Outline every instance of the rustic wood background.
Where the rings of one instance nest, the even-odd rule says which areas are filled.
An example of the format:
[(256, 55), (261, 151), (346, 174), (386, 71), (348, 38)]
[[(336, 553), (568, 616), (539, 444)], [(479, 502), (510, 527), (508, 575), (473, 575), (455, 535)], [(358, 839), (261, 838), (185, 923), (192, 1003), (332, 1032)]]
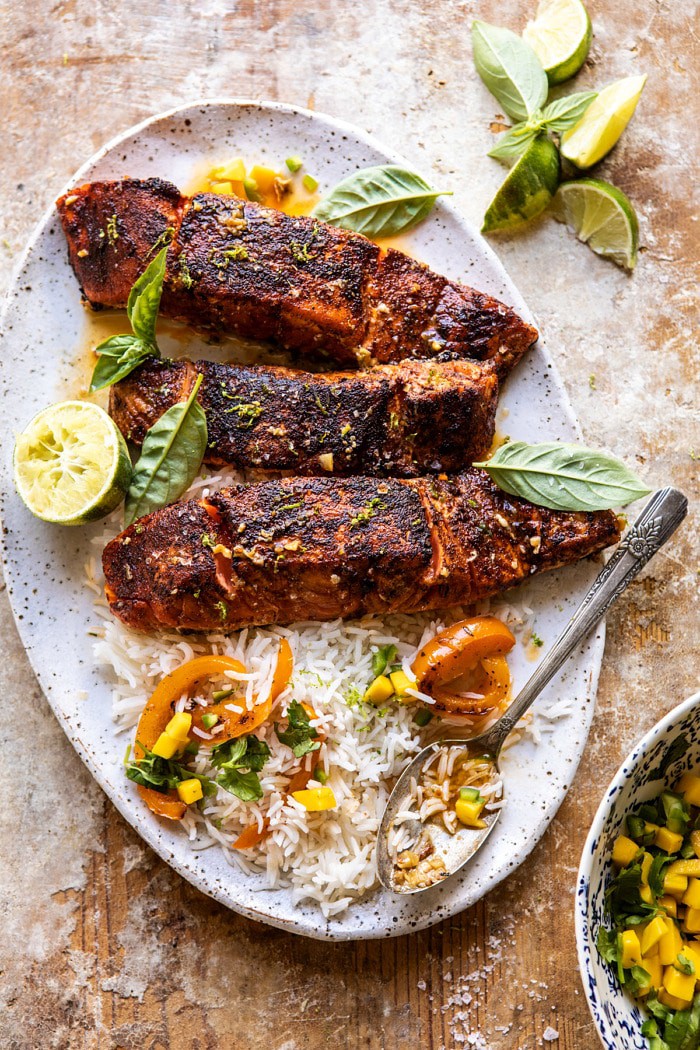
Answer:
[[(299, 1050), (324, 1048), (532, 1050), (543, 1045), (566, 1050), (591, 1050), (598, 1044), (577, 973), (571, 902), (582, 842), (603, 789), (629, 746), (663, 714), (698, 687), (698, 467), (700, 451), (698, 358), (692, 328), (698, 257), (697, 144), (697, 4), (668, 0), (590, 0), (595, 44), (576, 86), (598, 85), (643, 70), (650, 78), (636, 117), (603, 172), (631, 195), (641, 215), (643, 252), (633, 278), (596, 258), (550, 220), (496, 247), (533, 310), (557, 361), (589, 444), (607, 447), (640, 469), (653, 484), (674, 483), (687, 491), (694, 512), (676, 541), (630, 591), (611, 617), (596, 720), (577, 780), (548, 834), (519, 872), (475, 908), (427, 932), (389, 942), (329, 945), (296, 938), (237, 917), (192, 889), (144, 847), (91, 780), (53, 719), (25, 660), (4, 595), (0, 597), (0, 699), (3, 766), (0, 817), (0, 1002), (0, 1046), (9, 1048)], [(111, 136), (153, 112), (206, 95), (235, 95), (291, 101), (357, 122), (454, 188), (456, 204), (477, 224), (503, 172), (486, 154), (499, 113), (472, 69), (468, 29), (473, 16), (521, 28), (535, 4), (527, 0), (335, 0), (0, 0), (1, 87), (4, 132), (0, 166), (3, 223), (0, 256), (4, 286), (32, 227), (77, 165)]]

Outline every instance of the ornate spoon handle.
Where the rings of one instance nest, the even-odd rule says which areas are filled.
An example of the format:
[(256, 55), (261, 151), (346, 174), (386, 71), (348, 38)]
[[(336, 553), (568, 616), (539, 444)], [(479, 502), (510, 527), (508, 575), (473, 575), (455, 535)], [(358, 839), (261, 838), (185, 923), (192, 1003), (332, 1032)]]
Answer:
[(504, 716), (488, 734), (497, 749), (508, 734), (573, 651), (603, 617), (608, 609), (651, 558), (665, 543), (684, 519), (688, 505), (686, 497), (676, 489), (665, 488), (655, 493), (598, 576), (561, 635), (513, 702)]

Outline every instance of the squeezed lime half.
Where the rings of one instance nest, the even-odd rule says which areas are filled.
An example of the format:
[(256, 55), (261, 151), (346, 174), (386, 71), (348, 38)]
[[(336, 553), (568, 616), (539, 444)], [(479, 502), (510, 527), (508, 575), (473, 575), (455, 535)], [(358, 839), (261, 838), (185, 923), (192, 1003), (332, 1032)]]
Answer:
[(562, 184), (555, 195), (552, 205), (552, 213), (556, 219), (564, 223), (596, 253), (610, 259), (621, 267), (632, 270), (637, 263), (639, 233), (638, 220), (632, 204), (624, 193), (610, 183), (600, 180), (585, 178)]
[(96, 405), (85, 401), (66, 401), (49, 407), (40, 412), (17, 438), (14, 453), (14, 477), (17, 491), (30, 512), (44, 521), (66, 525), (79, 525), (104, 517), (122, 501), (128, 489), (132, 472), (132, 465), (124, 438), (114, 422), (105, 411)]

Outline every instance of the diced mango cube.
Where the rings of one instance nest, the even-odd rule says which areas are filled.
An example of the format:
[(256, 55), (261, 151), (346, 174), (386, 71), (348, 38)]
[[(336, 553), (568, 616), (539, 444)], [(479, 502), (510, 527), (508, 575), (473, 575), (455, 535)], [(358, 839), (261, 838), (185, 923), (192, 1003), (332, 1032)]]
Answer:
[(182, 742), (166, 732), (162, 732), (151, 750), (157, 756), (167, 760), (173, 757), (182, 747)]
[(700, 858), (700, 831), (695, 830), (690, 832), (690, 842), (695, 853), (698, 858)]
[(177, 793), (181, 801), (188, 805), (199, 800), (203, 797), (203, 791), (202, 786), (199, 780), (195, 778), (191, 778), (180, 782), (177, 786)]
[(458, 798), (455, 804), (455, 813), (459, 821), (466, 826), (476, 828), (482, 828), (486, 827), (486, 823), (480, 817), (486, 803), (485, 799), (481, 801), (471, 801), (466, 799)]
[(642, 857), (641, 864), (641, 882), (643, 886), (648, 886), (649, 882), (649, 873), (654, 859), (650, 853), (645, 852)]
[(693, 944), (689, 942), (685, 942), (683, 946), (682, 953), (693, 964), (695, 971), (695, 976), (696, 982), (700, 980), (700, 947), (697, 943)]
[(663, 978), (663, 968), (658, 955), (643, 959), (642, 966), (650, 975), (651, 980), (649, 986), (640, 994), (647, 994), (651, 988), (657, 989), (661, 987)]
[(621, 943), (622, 947), (621, 960), (621, 965), (625, 968), (631, 968), (632, 966), (641, 965), (642, 961), (640, 941), (635, 930), (625, 930), (621, 935)]
[(255, 164), (250, 171), (250, 177), (255, 180), (260, 191), (266, 194), (272, 193), (275, 181), (280, 178), (280, 174), (274, 170), (266, 166)]
[(700, 909), (700, 878), (691, 878), (689, 881), (688, 888), (682, 898), (682, 903), (693, 909)]
[(666, 933), (659, 939), (659, 954), (660, 962), (665, 966), (670, 966), (676, 961), (678, 953), (682, 950), (683, 944), (682, 938), (679, 930), (675, 923), (672, 919), (667, 918), (665, 921), (666, 925)]
[(688, 880), (686, 876), (673, 874), (669, 870), (664, 877), (663, 887), (664, 893), (680, 899), (687, 889), (688, 885)]
[(327, 810), (336, 808), (337, 804), (333, 790), (328, 787), (319, 787), (292, 792), (292, 797), (303, 806), (307, 811), (314, 812)]
[(689, 907), (686, 912), (684, 922), (684, 926), (687, 931), (691, 933), (700, 933), (700, 909)]
[(214, 170), (212, 174), (219, 180), (233, 182), (237, 181), (242, 183), (246, 176), (246, 169), (243, 159), (239, 157), (234, 159), (225, 165)]
[(665, 852), (670, 853), (677, 852), (681, 848), (683, 841), (683, 835), (671, 831), (665, 827), (660, 827), (656, 833), (654, 839), (654, 844)]
[(176, 712), (166, 726), (165, 732), (177, 740), (181, 740), (186, 743), (188, 742), (188, 736), (192, 723), (192, 714), (185, 712)]
[(688, 1002), (669, 993), (662, 987), (659, 991), (658, 997), (660, 1002), (671, 1009), (676, 1010), (683, 1010), (687, 1008)]
[(644, 835), (655, 835), (658, 830), (660, 826), (654, 823), (649, 822), (645, 822), (644, 827)]
[(407, 688), (415, 688), (416, 684), (415, 680), (410, 678), (402, 669), (394, 672), (390, 673), (389, 677), (392, 684), (397, 695), (401, 695), (405, 693)]
[(678, 903), (674, 897), (664, 895), (658, 898), (657, 902), (659, 906), (665, 910), (668, 915), (675, 917), (677, 917), (678, 909)]
[(669, 864), (667, 871), (670, 875), (677, 875), (689, 877), (700, 877), (700, 859), (680, 859)]
[(657, 915), (646, 927), (643, 932), (641, 939), (641, 952), (644, 957), (655, 947), (666, 932), (666, 923), (663, 917)]
[(389, 678), (384, 675), (380, 675), (372, 682), (366, 691), (363, 698), (365, 702), (376, 704), (381, 703), (385, 701), (394, 694), (394, 688)]
[(653, 903), (653, 895), (651, 889), (648, 885), (641, 885), (639, 891), (641, 899), (647, 904), (652, 905)]
[(621, 867), (625, 867), (632, 863), (639, 851), (638, 845), (631, 839), (621, 834), (615, 841), (612, 852), (612, 859), (615, 864)]
[(664, 971), (663, 978), (663, 985), (668, 994), (682, 1000), (687, 1004), (691, 1002), (694, 996), (695, 984), (695, 977), (692, 975), (687, 975), (681, 972), (672, 965), (668, 965)]
[(231, 183), (228, 181), (219, 181), (211, 183), (211, 192), (221, 195), (232, 195), (233, 191)]
[(686, 802), (692, 805), (700, 806), (700, 777), (690, 773), (685, 773), (679, 780), (676, 786), (676, 792), (683, 795)]

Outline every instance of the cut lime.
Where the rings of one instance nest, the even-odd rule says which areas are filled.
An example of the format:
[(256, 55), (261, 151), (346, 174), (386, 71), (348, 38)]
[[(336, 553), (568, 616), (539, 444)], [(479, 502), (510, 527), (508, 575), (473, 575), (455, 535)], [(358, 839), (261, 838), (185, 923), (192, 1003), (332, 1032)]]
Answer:
[(544, 68), (550, 84), (560, 84), (574, 76), (581, 68), (589, 52), (592, 34), (591, 21), (581, 0), (541, 0), (537, 9), (535, 19), (527, 24), (522, 36), (535, 52)]
[(104, 517), (122, 501), (129, 486), (132, 470), (131, 460), (123, 437), (113, 420), (97, 405), (83, 401), (67, 401), (49, 407), (38, 414), (17, 438), (14, 455), (14, 474), (17, 491), (28, 509), (37, 517), (52, 523), (71, 525), (83, 524)]
[(616, 81), (600, 91), (577, 124), (563, 134), (561, 141), (561, 154), (580, 169), (589, 168), (607, 154), (616, 144), (634, 112), (646, 81), (646, 74)]
[(482, 233), (515, 230), (545, 210), (557, 188), (559, 179), (559, 156), (556, 148), (546, 135), (538, 135), (512, 168), (487, 209), (482, 227)]
[(585, 178), (562, 184), (554, 197), (552, 209), (555, 218), (564, 223), (575, 232), (578, 238), (589, 245), (593, 251), (610, 259), (620, 266), (632, 270), (636, 264), (638, 247), (638, 221), (633, 206), (625, 194), (609, 183), (601, 180)]

